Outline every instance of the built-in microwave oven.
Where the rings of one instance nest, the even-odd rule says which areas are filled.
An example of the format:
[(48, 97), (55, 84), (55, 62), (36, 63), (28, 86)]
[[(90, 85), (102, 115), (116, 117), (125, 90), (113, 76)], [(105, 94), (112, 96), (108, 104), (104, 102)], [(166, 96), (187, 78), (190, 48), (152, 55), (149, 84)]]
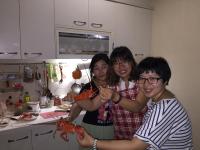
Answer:
[(57, 45), (56, 43), (57, 49), (57, 58), (63, 59), (66, 58), (75, 58), (88, 59), (90, 58), (97, 53), (103, 53), (110, 54), (108, 53), (112, 51), (114, 45), (113, 44), (111, 36), (111, 32), (99, 32), (88, 30), (67, 29), (65, 29), (67, 28), (57, 28), (56, 31), (56, 35)]

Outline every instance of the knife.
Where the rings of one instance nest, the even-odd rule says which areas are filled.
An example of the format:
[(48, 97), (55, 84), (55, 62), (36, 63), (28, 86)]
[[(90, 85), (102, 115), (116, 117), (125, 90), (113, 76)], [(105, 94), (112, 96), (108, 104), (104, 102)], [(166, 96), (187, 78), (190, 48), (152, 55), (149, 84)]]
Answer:
[(54, 110), (54, 112), (70, 112), (70, 109), (65, 110), (61, 110), (57, 109), (58, 110)]

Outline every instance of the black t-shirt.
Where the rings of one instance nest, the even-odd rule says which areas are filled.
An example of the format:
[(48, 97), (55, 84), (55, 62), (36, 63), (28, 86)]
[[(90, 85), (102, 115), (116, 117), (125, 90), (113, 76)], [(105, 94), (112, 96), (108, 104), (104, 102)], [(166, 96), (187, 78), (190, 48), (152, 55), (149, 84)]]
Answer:
[[(89, 124), (101, 126), (105, 126), (112, 125), (113, 123), (112, 110), (111, 112), (112, 103), (113, 102), (109, 101), (100, 106), (97, 110), (93, 111), (86, 111), (86, 114), (84, 115), (83, 122)], [(94, 91), (98, 91), (95, 93), (96, 94), (92, 96), (91, 100), (96, 97), (99, 93), (98, 89), (94, 82), (93, 81), (90, 83), (88, 83), (82, 88), (80, 93), (91, 88), (92, 85), (93, 92)]]

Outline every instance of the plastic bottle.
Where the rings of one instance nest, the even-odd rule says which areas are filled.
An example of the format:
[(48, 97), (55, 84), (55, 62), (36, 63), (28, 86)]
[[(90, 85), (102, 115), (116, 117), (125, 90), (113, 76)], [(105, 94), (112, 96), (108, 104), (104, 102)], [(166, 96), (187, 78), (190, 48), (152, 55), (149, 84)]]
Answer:
[(21, 92), (19, 96), (19, 101), (18, 101), (21, 105), (23, 102), (23, 94)]
[(30, 101), (30, 97), (29, 92), (26, 91), (23, 98), (24, 99), (24, 103), (26, 103)]

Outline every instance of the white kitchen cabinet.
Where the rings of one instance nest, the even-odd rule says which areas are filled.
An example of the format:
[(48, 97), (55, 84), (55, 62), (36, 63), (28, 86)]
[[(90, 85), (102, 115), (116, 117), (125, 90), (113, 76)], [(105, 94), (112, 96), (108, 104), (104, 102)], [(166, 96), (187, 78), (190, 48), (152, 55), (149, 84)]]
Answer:
[(33, 150), (57, 150), (55, 149), (64, 150), (70, 150), (70, 141), (68, 142), (64, 141), (60, 136), (60, 132), (57, 132), (54, 139), (53, 135), (56, 129), (56, 125), (33, 125), (32, 128), (32, 140)]
[(55, 21), (56, 27), (64, 27), (78, 29), (83, 29), (99, 31), (108, 31), (108, 33), (111, 29), (109, 22), (111, 18), (108, 17), (111, 15), (112, 8), (109, 2), (101, 0), (55, 0)]
[[(151, 22), (152, 10), (149, 8), (146, 9), (129, 5), (102, 0), (55, 0), (55, 19), (56, 27), (64, 27), (76, 29), (86, 29), (96, 31), (107, 31), (111, 33), (112, 37), (112, 41), (114, 41), (114, 47), (119, 46), (127, 46), (132, 50), (133, 54), (137, 61), (138, 61), (145, 57), (149, 55), (151, 46), (151, 28), (152, 24)], [(76, 24), (78, 22), (81, 24)]]
[(61, 27), (76, 28), (83, 29), (87, 29), (88, 27), (88, 0), (55, 0), (55, 22), (56, 26)]
[(129, 47), (132, 51), (137, 61), (138, 61), (145, 57), (149, 55), (150, 50), (151, 46), (151, 28), (152, 22), (151, 24), (152, 17), (151, 19), (152, 14), (152, 10), (135, 7), (133, 6), (116, 3), (113, 3), (114, 12), (117, 17), (112, 21), (112, 22), (117, 25), (113, 27), (113, 38), (115, 43), (114, 46), (125, 46)]
[[(70, 135), (70, 140), (71, 150), (78, 150), (79, 149), (79, 145), (76, 139), (76, 136), (73, 134)], [(74, 124), (81, 125), (83, 118), (85, 114), (85, 111), (82, 111), (78, 117), (73, 121)]]
[(15, 149), (24, 150), (32, 150), (31, 139), (31, 129), (27, 127), (22, 127), (24, 128), (19, 128), (6, 131), (2, 131), (0, 134), (0, 146), (2, 150), (17, 150)]
[(20, 59), (20, 40), (19, 21), (19, 5), (18, 0), (1, 0), (0, 3), (0, 59), (10, 59), (8, 58), (15, 59)]
[(115, 25), (112, 21), (115, 17), (114, 10), (116, 8), (113, 8), (112, 2), (110, 2), (103, 0), (89, 0), (89, 29), (92, 30), (101, 31), (105, 31), (112, 32), (112, 30)]
[(21, 49), (22, 59), (49, 59), (54, 58), (56, 57), (54, 33), (54, 1), (52, 0), (20, 0), (20, 18), (21, 40)]
[[(54, 139), (53, 135), (56, 129), (56, 123), (54, 124), (36, 125), (32, 125), (31, 130), (32, 128), (32, 140), (33, 150), (57, 150), (55, 149), (64, 150), (78, 150), (79, 145), (77, 143), (75, 134), (73, 134), (69, 133), (68, 136), (69, 141), (67, 142), (63, 140), (60, 136), (61, 131), (57, 131)], [(82, 119), (85, 113), (81, 113), (76, 119), (74, 122), (75, 123), (80, 125), (82, 121)]]

